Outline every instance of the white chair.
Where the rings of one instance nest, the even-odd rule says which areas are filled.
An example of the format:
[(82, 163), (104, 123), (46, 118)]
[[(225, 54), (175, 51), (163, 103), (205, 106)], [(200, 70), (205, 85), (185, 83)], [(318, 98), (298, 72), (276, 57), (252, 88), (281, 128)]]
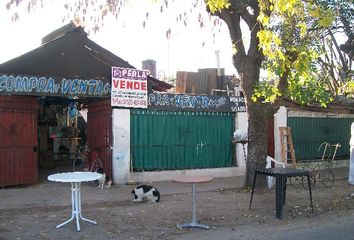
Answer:
[[(268, 155), (266, 159), (267, 165), (266, 163), (266, 168), (271, 168), (272, 166), (272, 161), (275, 165), (275, 167), (279, 167), (280, 166), (284, 168), (286, 167), (286, 163), (280, 162), (269, 156)], [(271, 176), (267, 176), (267, 184), (269, 189), (271, 189), (273, 185), (273, 177)]]

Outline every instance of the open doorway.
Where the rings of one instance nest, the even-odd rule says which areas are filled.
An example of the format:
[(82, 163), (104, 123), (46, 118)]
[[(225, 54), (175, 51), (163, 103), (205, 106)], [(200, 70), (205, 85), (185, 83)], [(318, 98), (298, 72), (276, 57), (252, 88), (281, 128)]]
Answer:
[(84, 104), (69, 98), (50, 97), (40, 98), (39, 104), (38, 123), (38, 159), (39, 181), (44, 180), (48, 174), (56, 172), (72, 171), (73, 162), (77, 156), (77, 150), (86, 144), (87, 134), (87, 106)]

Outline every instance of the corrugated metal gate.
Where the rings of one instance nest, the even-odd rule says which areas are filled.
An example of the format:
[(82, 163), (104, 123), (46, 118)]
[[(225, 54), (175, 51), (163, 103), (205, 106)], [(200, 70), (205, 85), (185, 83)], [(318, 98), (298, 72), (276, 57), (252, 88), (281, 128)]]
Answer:
[(38, 103), (37, 98), (22, 96), (0, 96), (0, 186), (14, 185), (36, 183), (38, 179), (37, 154), (38, 141), (37, 136), (37, 125)]
[(233, 157), (234, 147), (231, 141), (234, 130), (234, 118), (236, 116), (232, 113), (212, 112), (185, 112), (179, 111), (173, 112), (165, 111), (143, 110), (131, 110), (131, 152), (134, 171), (145, 170), (161, 170), (211, 168), (229, 167), (235, 165)]
[(321, 159), (323, 149), (317, 151), (322, 142), (327, 142), (331, 144), (341, 143), (341, 146), (336, 153), (336, 157), (341, 158), (349, 157), (349, 151), (350, 153), (349, 145), (351, 124), (354, 120), (354, 118), (319, 118), (297, 117), (288, 117), (288, 125), (291, 129), (294, 146), (297, 160), (306, 160)]
[(88, 106), (87, 132), (87, 143), (89, 147), (98, 149), (98, 157), (102, 160), (104, 169), (107, 175), (112, 179), (112, 152), (111, 148), (112, 142), (112, 111), (110, 99), (108, 100), (103, 100), (93, 103), (89, 103)]

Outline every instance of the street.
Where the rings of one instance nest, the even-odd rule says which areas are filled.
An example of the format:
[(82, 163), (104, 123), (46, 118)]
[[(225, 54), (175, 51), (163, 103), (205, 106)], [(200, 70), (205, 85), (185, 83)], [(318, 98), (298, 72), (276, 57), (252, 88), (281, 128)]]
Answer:
[(279, 225), (275, 224), (276, 225), (267, 224), (262, 226), (256, 227), (248, 225), (231, 228), (221, 228), (208, 231), (192, 231), (184, 235), (177, 238), (172, 238), (170, 239), (187, 240), (193, 239), (214, 240), (216, 239), (221, 240), (294, 240), (292, 239), (301, 240), (310, 240), (314, 239), (323, 240), (347, 240), (354, 239), (354, 230), (353, 226), (354, 222), (354, 211), (349, 211), (341, 213), (335, 215), (317, 216), (316, 219), (308, 219), (308, 221), (302, 222), (294, 222), (284, 225), (283, 222), (279, 222)]
[(91, 184), (82, 184), (82, 209), (84, 217), (97, 221), (97, 225), (81, 221), (81, 232), (77, 231), (75, 223), (71, 222), (58, 229), (54, 228), (69, 218), (71, 209), (70, 198), (70, 184), (53, 182), (43, 179), (39, 184), (1, 189), (0, 194), (0, 240), (24, 239), (28, 240), (83, 239), (89, 239), (180, 240), (198, 239), (207, 240), (250, 240), (291, 239), (341, 240), (354, 239), (354, 198), (349, 196), (354, 192), (354, 187), (348, 184), (347, 179), (337, 179), (332, 187), (327, 188), (319, 184), (313, 190), (314, 213), (310, 211), (308, 191), (299, 186), (295, 188), (289, 185), (287, 192), (282, 220), (275, 218), (275, 190), (256, 190), (251, 210), (248, 209), (250, 197), (250, 192), (241, 188), (243, 181), (242, 177), (216, 179), (211, 182), (200, 184), (196, 187), (197, 214), (198, 222), (210, 226), (209, 230), (199, 229), (178, 229), (176, 224), (182, 224), (190, 221), (192, 216), (192, 200), (190, 184), (183, 184), (170, 181), (164, 181), (152, 183), (161, 193), (161, 202), (132, 203), (131, 191), (134, 186), (126, 185), (114, 185), (110, 188), (99, 189)]

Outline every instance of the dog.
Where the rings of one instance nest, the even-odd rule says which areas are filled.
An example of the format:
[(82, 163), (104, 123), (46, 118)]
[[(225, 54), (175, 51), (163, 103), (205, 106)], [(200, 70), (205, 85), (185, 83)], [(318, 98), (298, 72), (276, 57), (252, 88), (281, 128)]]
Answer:
[(141, 202), (145, 199), (150, 200), (153, 202), (159, 202), (160, 200), (160, 193), (155, 187), (146, 185), (140, 185), (133, 189), (131, 193), (135, 196), (134, 197), (133, 202)]
[(105, 173), (103, 169), (104, 168), (99, 168), (95, 171), (98, 173), (103, 175), (102, 176), (99, 180), (98, 178), (98, 188), (103, 189), (104, 187), (109, 188), (111, 187), (112, 183), (111, 179), (109, 179), (109, 178)]

